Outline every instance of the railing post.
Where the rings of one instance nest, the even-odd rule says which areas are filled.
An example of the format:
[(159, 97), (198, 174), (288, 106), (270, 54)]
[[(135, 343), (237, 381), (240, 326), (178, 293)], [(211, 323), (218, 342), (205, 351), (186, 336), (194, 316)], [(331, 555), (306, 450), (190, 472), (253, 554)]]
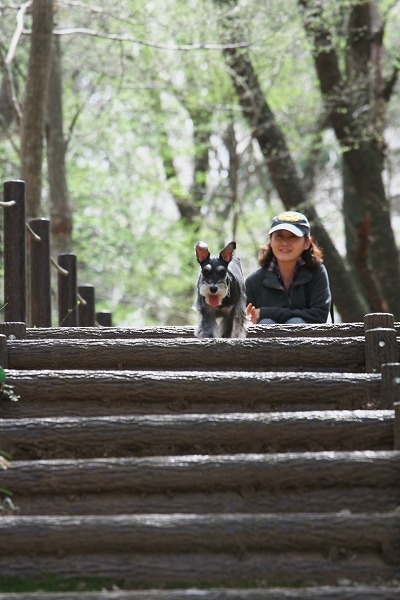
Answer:
[(394, 423), (394, 444), (393, 449), (396, 450), (400, 450), (400, 401), (394, 403), (395, 418)]
[(0, 366), (4, 369), (8, 367), (7, 345), (7, 339), (5, 335), (0, 335)]
[(26, 322), (26, 217), (25, 182), (20, 180), (5, 182), (3, 198), (4, 202), (4, 306), (4, 321)]
[(28, 245), (30, 252), (30, 294), (31, 306), (30, 325), (33, 327), (51, 327), (51, 291), (50, 246), (50, 220), (46, 219), (38, 218), (29, 220), (29, 226), (36, 236), (31, 234), (28, 239)]
[(95, 327), (95, 289), (93, 285), (82, 285), (78, 287), (78, 293), (86, 304), (81, 301), (79, 302), (78, 311), (78, 321), (79, 327)]
[(366, 365), (366, 372), (380, 373), (382, 364), (397, 362), (398, 358), (398, 353), (396, 333), (395, 328), (388, 328), (381, 327), (365, 331), (365, 343)]
[(400, 362), (393, 362), (391, 363), (386, 363), (381, 365), (381, 374), (382, 378), (381, 383), (381, 400), (379, 408), (382, 409), (393, 409), (393, 407), (396, 402), (400, 402)]
[(5, 335), (7, 339), (26, 339), (26, 324), (22, 322), (5, 322), (0, 325), (0, 334)]
[(371, 329), (381, 328), (380, 327), (394, 329), (394, 315), (390, 313), (369, 313), (364, 316), (364, 332)]
[(98, 325), (106, 327), (112, 327), (112, 313), (109, 311), (100, 311), (96, 313), (96, 321)]
[(76, 327), (77, 325), (77, 266), (77, 258), (75, 254), (69, 253), (62, 253), (58, 255), (58, 264), (62, 269), (66, 270), (68, 274), (64, 274), (58, 271), (58, 301), (59, 327)]

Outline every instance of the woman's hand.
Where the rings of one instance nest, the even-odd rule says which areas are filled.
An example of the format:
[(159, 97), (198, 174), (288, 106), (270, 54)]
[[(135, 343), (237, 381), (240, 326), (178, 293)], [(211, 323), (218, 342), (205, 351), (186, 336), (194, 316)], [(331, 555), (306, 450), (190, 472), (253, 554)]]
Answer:
[(259, 322), (260, 314), (260, 310), (259, 308), (255, 308), (251, 303), (249, 303), (246, 308), (247, 315), (249, 316), (251, 321), (253, 324), (257, 324)]

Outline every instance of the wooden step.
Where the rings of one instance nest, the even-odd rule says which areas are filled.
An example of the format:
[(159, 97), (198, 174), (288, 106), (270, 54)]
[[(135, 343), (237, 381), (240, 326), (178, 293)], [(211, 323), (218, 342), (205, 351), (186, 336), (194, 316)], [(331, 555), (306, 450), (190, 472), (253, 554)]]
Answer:
[[(149, 326), (132, 328), (128, 327), (63, 327), (41, 328), (26, 328), (25, 335), (27, 339), (117, 339), (158, 339), (195, 338), (195, 326)], [(321, 324), (279, 325), (249, 325), (247, 331), (247, 338), (296, 337), (347, 337), (364, 335), (364, 323)], [(396, 330), (400, 333), (400, 323), (395, 323)]]
[(111, 369), (224, 370), (232, 371), (243, 370), (259, 371), (284, 370), (320, 370), (354, 372), (365, 370), (365, 338), (361, 336), (348, 338), (318, 338), (234, 339), (230, 340), (220, 339), (170, 339), (66, 340), (62, 339), (14, 340), (7, 340), (8, 369)]
[(211, 413), (316, 410), (351, 410), (381, 407), (381, 374), (292, 372), (251, 372), (151, 371), (134, 371), (34, 370), (30, 371), (9, 369), (7, 373), (7, 382), (21, 398), (17, 403), (4, 399), (0, 402), (0, 418), (31, 418), (47, 416), (97, 416), (160, 413)]
[(394, 411), (361, 411), (320, 411), (298, 412), (205, 414), (87, 417), (50, 417), (31, 419), (0, 419), (0, 441), (15, 460), (24, 460), (46, 458), (81, 458), (165, 455), (242, 453), (247, 452), (273, 452), (333, 450), (393, 450)]
[(0, 594), (0, 600), (396, 600), (400, 599), (400, 586), (344, 586), (340, 586), (327, 586), (303, 588), (299, 589), (279, 588), (239, 589), (216, 589), (212, 590), (188, 589), (159, 590), (155, 589), (147, 590), (118, 590), (108, 591), (104, 589), (98, 592), (48, 592), (14, 593)]
[(319, 580), (320, 584), (337, 583), (339, 577), (346, 577), (351, 582), (372, 583), (379, 577), (382, 584), (400, 576), (400, 516), (399, 512), (381, 513), (377, 512), (372, 514), (281, 514), (137, 515), (64, 517), (60, 516), (6, 517), (0, 518), (0, 572), (5, 575), (61, 574), (65, 576), (86, 575), (108, 577), (128, 577), (132, 582), (155, 585), (175, 581), (215, 584), (234, 579), (235, 583), (274, 579), (286, 580), (287, 586), (296, 581)]
[(255, 512), (313, 511), (317, 512), (394, 510), (400, 504), (400, 485), (399, 481), (400, 451), (360, 452), (314, 452), (310, 453), (171, 456), (164, 457), (23, 461), (13, 461), (13, 467), (2, 472), (1, 486), (13, 492), (13, 502), (20, 507), (20, 514), (105, 514), (130, 512), (145, 513), (162, 513)]

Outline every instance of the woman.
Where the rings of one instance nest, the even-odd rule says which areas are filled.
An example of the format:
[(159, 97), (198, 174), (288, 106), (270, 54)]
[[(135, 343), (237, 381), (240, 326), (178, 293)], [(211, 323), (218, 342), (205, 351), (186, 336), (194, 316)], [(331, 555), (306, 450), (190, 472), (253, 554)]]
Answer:
[(327, 271), (323, 263), (321, 249), (312, 241), (309, 221), (301, 212), (287, 211), (274, 217), (269, 231), (270, 243), (262, 247), (259, 261), (260, 267), (246, 278), (247, 312), (254, 324), (291, 323), (326, 323), (330, 311), (331, 295)]

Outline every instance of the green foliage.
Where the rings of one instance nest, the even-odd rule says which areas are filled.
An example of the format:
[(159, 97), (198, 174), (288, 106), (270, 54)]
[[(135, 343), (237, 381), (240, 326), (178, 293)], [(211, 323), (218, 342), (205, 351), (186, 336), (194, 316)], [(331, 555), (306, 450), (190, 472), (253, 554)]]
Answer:
[[(341, 200), (340, 147), (327, 131), (322, 100), (316, 79), (311, 45), (305, 34), (297, 0), (249, 0), (245, 2), (206, 0), (154, 0), (144, 3), (137, 0), (103, 0), (100, 7), (90, 3), (56, 4), (56, 22), (59, 32), (79, 28), (99, 35), (78, 34), (61, 36), (62, 49), (64, 124), (68, 135), (67, 164), (69, 193), (74, 212), (73, 250), (78, 256), (78, 282), (95, 284), (97, 310), (111, 309), (115, 325), (172, 324), (194, 324), (196, 317), (192, 307), (197, 273), (193, 245), (202, 238), (214, 253), (235, 236), (246, 275), (257, 266), (257, 247), (266, 242), (266, 233), (271, 215), (282, 207), (270, 181), (267, 168), (242, 113), (221, 48), (224, 37), (237, 37), (249, 46), (248, 51), (263, 90), (301, 175), (313, 164), (320, 215), (339, 214)], [(332, 33), (332, 45), (338, 54), (341, 70), (345, 75), (346, 29), (350, 9), (357, 0), (341, 0), (323, 3), (323, 20)], [(384, 76), (389, 78), (400, 54), (398, 31), (400, 8), (390, 0), (378, 2), (384, 17), (386, 53), (382, 56)], [(0, 138), (0, 163), (4, 180), (19, 178), (18, 127), (14, 122)], [(13, 67), (18, 86), (18, 98), (22, 103), (30, 37), (24, 35), (18, 45)], [(2, 15), (3, 42), (8, 48), (15, 28), (15, 6), (7, 2)], [(193, 222), (183, 220), (178, 209), (179, 201), (193, 203), (197, 193)], [(399, 104), (397, 100), (389, 108), (390, 123), (400, 127)], [(209, 170), (194, 170), (194, 163), (208, 152)], [(228, 133), (234, 130), (236, 156), (229, 156)], [(44, 189), (43, 214), (48, 217), (51, 209)], [(341, 237), (335, 222), (335, 238)], [(30, 26), (30, 15), (26, 15), (26, 27)]]
[(1, 366), (0, 368), (0, 400), (2, 396), (3, 397), (7, 398), (12, 401), (16, 401), (20, 398), (14, 393), (13, 386), (5, 383), (6, 379), (6, 372)]

